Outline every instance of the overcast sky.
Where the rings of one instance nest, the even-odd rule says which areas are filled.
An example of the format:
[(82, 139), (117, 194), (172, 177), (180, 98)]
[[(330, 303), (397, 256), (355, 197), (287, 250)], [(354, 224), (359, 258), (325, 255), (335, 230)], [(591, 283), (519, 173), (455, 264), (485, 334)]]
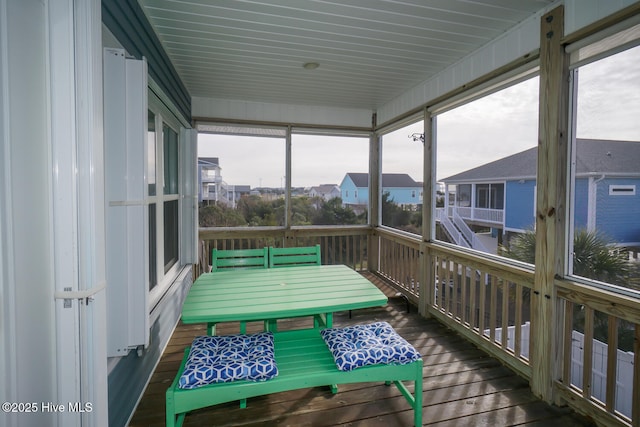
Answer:
[[(539, 81), (537, 77), (437, 116), (437, 180), (533, 147), (537, 144), (538, 120), (537, 102)], [(577, 138), (612, 139), (640, 141), (640, 46), (580, 68), (579, 79)], [(223, 178), (228, 184), (273, 187), (284, 186), (285, 162), (284, 140), (200, 134), (198, 148), (200, 157), (219, 157)], [(306, 187), (329, 183), (340, 184), (347, 172), (368, 172), (368, 139), (358, 138), (294, 135), (292, 141), (292, 185)], [(411, 133), (422, 133), (422, 123), (418, 123), (384, 136), (382, 150), (382, 173), (407, 173), (417, 181), (422, 181), (422, 145), (408, 137)]]

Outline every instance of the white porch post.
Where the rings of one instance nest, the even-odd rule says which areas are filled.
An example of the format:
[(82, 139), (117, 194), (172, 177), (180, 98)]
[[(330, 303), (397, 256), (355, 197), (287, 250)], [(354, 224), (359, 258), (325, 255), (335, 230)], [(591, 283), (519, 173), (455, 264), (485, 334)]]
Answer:
[(84, 1), (74, 0), (24, 1), (0, 0), (0, 194), (0, 379), (0, 401), (36, 405), (32, 414), (0, 412), (0, 426), (78, 426), (107, 425), (106, 354), (104, 347), (104, 291), (89, 296), (95, 300), (88, 304), (83, 291), (99, 289), (104, 283), (104, 241), (102, 157), (101, 4), (98, 0)]
[(68, 405), (65, 411), (58, 415), (58, 426), (89, 426), (106, 425), (108, 419), (107, 396), (105, 268), (103, 140), (102, 115), (102, 89), (101, 4), (99, 0), (84, 1), (74, 0), (48, 0), (49, 64), (49, 90), (51, 125), (51, 147), (53, 247), (53, 259), (55, 298), (55, 322), (57, 393), (56, 403)]

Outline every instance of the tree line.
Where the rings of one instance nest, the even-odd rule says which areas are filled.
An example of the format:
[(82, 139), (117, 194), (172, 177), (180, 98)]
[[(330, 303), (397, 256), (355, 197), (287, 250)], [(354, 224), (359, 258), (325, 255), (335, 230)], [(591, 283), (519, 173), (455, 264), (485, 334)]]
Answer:
[[(268, 200), (256, 195), (242, 196), (234, 208), (219, 204), (206, 205), (199, 208), (199, 227), (277, 226), (284, 226), (285, 210), (285, 202), (284, 198)], [(342, 199), (338, 197), (327, 200), (317, 197), (300, 196), (291, 198), (292, 210), (292, 226), (315, 225), (351, 225), (367, 223), (367, 212), (358, 213), (351, 207), (347, 205), (343, 206)], [(395, 203), (388, 193), (384, 193), (382, 197), (382, 224), (417, 234), (421, 233), (422, 214), (420, 205), (414, 210), (404, 209)]]

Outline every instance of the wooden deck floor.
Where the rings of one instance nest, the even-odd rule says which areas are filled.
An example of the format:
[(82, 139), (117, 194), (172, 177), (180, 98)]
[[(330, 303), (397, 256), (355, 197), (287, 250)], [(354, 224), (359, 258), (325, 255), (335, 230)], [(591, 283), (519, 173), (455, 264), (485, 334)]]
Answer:
[[(413, 306), (407, 315), (405, 300), (392, 297), (386, 307), (354, 311), (350, 319), (349, 313), (335, 313), (334, 326), (385, 320), (422, 353), (424, 361), (424, 386), (423, 414), (424, 426), (510, 426), (515, 425), (548, 426), (594, 426), (591, 422), (568, 409), (548, 405), (533, 397), (526, 381), (436, 321), (423, 319)], [(338, 394), (332, 395), (328, 388), (315, 388), (286, 392), (250, 399), (246, 409), (240, 409), (237, 402), (223, 404), (207, 409), (192, 412), (186, 418), (184, 426), (378, 426), (383, 427), (412, 425), (412, 412), (396, 387), (380, 384), (355, 384), (341, 386)], [(179, 324), (150, 382), (130, 424), (135, 427), (164, 425), (165, 392), (176, 374), (184, 349), (195, 337), (206, 333), (204, 325), (187, 325)], [(220, 334), (238, 333), (238, 324), (218, 325)], [(396, 295), (394, 291), (374, 276), (367, 276), (390, 296)], [(308, 322), (297, 319), (278, 323), (281, 329)], [(257, 323), (250, 326), (257, 332), (261, 326)]]

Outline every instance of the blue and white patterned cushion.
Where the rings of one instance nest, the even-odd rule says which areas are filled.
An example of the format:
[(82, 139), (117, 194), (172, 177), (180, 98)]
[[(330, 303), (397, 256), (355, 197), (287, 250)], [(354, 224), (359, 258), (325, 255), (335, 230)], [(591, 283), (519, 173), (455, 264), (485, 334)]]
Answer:
[(227, 382), (238, 380), (262, 381), (270, 379), (278, 375), (274, 354), (274, 340), (272, 332), (265, 332), (254, 334), (244, 334), (225, 336), (202, 336), (196, 337), (192, 344), (183, 373), (179, 380), (179, 389), (193, 389), (207, 384)]
[(422, 358), (416, 349), (403, 338), (386, 322), (377, 322), (370, 324), (356, 325), (343, 328), (333, 328), (321, 330), (321, 334), (333, 356), (339, 370), (348, 371), (368, 365), (383, 364), (406, 364)]

